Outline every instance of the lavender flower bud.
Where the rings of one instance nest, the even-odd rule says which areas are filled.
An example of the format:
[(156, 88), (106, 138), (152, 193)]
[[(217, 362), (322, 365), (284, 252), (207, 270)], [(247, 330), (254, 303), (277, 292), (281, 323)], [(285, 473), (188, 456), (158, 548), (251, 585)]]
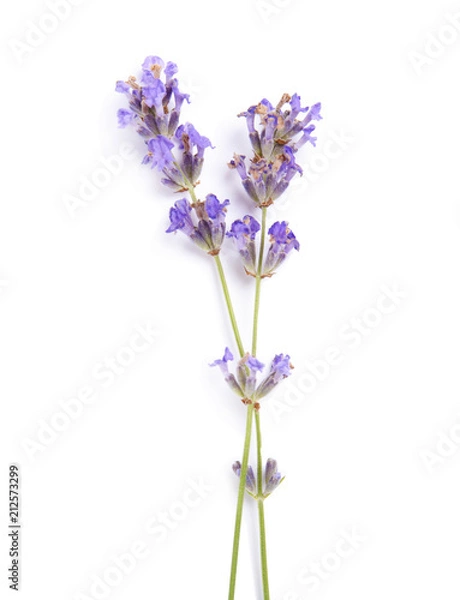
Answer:
[(234, 221), (227, 235), (227, 236), (233, 238), (236, 246), (241, 257), (246, 271), (249, 274), (255, 276), (256, 272), (256, 257), (255, 236), (260, 229), (260, 225), (256, 219), (249, 215), (247, 215), (241, 220)]
[[(248, 464), (246, 475), (246, 491), (255, 498), (257, 494), (257, 486), (255, 476), (252, 467)], [(234, 472), (239, 478), (241, 474), (241, 465), (240, 461), (236, 461), (232, 466)]]
[(264, 498), (268, 497), (280, 484), (284, 479), (281, 474), (277, 469), (277, 460), (270, 458), (267, 461), (265, 469), (265, 477)]

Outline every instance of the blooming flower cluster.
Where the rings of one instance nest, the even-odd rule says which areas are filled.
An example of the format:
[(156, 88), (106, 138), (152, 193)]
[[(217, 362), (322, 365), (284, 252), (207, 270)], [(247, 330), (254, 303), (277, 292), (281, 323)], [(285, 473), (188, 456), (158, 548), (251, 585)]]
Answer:
[[(263, 499), (267, 498), (280, 484), (284, 479), (278, 470), (277, 466), (277, 462), (275, 459), (269, 458), (266, 463), (264, 477), (264, 488), (262, 494)], [(247, 469), (246, 480), (246, 490), (253, 498), (258, 499), (258, 493), (256, 480), (252, 466), (249, 465)], [(241, 470), (241, 465), (240, 461), (235, 461), (232, 467), (235, 474), (240, 478)]]
[[(320, 112), (321, 106), (319, 102), (311, 107), (301, 107), (300, 95), (295, 94), (291, 97), (285, 93), (275, 107), (266, 98), (239, 115), (245, 117), (254, 154), (248, 163), (245, 155), (235, 154), (228, 167), (236, 169), (241, 178), (244, 189), (252, 200), (260, 207), (269, 206), (285, 191), (296, 173), (302, 174), (302, 170), (295, 160), (295, 154), (301, 146), (308, 142), (315, 145), (317, 139), (312, 136), (315, 126), (312, 121), (321, 119)], [(256, 125), (256, 115), (260, 122)]]
[[(170, 210), (170, 226), (166, 231), (167, 233), (181, 231), (187, 235), (196, 245), (210, 254), (215, 256), (219, 253), (225, 234), (226, 226), (225, 221), (226, 207), (229, 203), (229, 199), (221, 203), (214, 194), (208, 194), (206, 198), (205, 202), (198, 202), (191, 204), (186, 198), (176, 201), (175, 205)], [(197, 219), (197, 224), (195, 225), (192, 218), (192, 211), (194, 211)]]
[(257, 373), (264, 369), (264, 364), (259, 361), (248, 353), (246, 354), (238, 361), (236, 369), (236, 376), (229, 371), (228, 362), (233, 361), (234, 358), (229, 348), (226, 348), (222, 359), (217, 359), (210, 366), (219, 366), (224, 376), (225, 380), (234, 392), (241, 397), (244, 402), (252, 401), (256, 402), (263, 397), (270, 393), (275, 386), (283, 379), (289, 376), (293, 367), (290, 362), (290, 356), (282, 354), (276, 355), (271, 362), (268, 375), (257, 385)]
[(184, 100), (189, 101), (189, 96), (179, 90), (178, 81), (174, 76), (178, 70), (176, 64), (172, 62), (165, 63), (159, 56), (148, 56), (142, 66), (142, 74), (139, 81), (133, 76), (124, 81), (117, 81), (116, 91), (124, 94), (128, 101), (128, 109), (122, 108), (118, 110), (118, 120), (120, 128), (132, 125), (145, 141), (148, 150), (143, 162), (163, 173), (162, 183), (174, 191), (185, 191), (197, 185), (202, 168), (205, 149), (212, 146), (208, 138), (199, 134), (191, 123), (180, 124), (180, 113)]
[[(277, 221), (269, 228), (268, 232), (270, 243), (260, 275), (261, 277), (265, 277), (273, 275), (277, 267), (281, 265), (289, 252), (293, 249), (299, 250), (300, 245), (292, 231), (290, 230), (286, 221), (281, 222)], [(247, 215), (241, 220), (234, 221), (226, 236), (233, 238), (243, 263), (246, 273), (255, 277), (257, 273), (257, 264), (255, 238), (260, 229), (260, 225), (256, 219), (249, 215)]]

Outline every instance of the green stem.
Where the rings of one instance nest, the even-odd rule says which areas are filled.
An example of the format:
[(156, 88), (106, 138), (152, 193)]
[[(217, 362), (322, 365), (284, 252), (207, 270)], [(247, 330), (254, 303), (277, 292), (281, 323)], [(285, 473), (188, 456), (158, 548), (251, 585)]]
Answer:
[(218, 254), (214, 256), (214, 257), (222, 287), (228, 311), (233, 331), (240, 355), (241, 357), (244, 356), (244, 348), (239, 331), (227, 283), (222, 263)]
[[(233, 539), (232, 556), (228, 600), (234, 600), (236, 583), (240, 539), (242, 518), (246, 484), (246, 477), (247, 473), (252, 431), (252, 423), (254, 410), (254, 406), (252, 403), (247, 406), (246, 429), (240, 475)], [(219, 255), (217, 253), (214, 257), (218, 272), (233, 332), (240, 356), (243, 357), (245, 353), (238, 326), (226, 278), (223, 266)], [(193, 186), (191, 183), (188, 187), (189, 193), (193, 202), (197, 204), (198, 200)], [(262, 507), (262, 520), (263, 518), (263, 505)], [(259, 523), (260, 521), (260, 511), (259, 513)], [(260, 263), (260, 270), (262, 266)]]
[(264, 600), (269, 600), (270, 598), (268, 575), (267, 550), (264, 510), (263, 485), (262, 462), (262, 443), (260, 421), (260, 416), (257, 410), (255, 414), (256, 429), (257, 435), (257, 486), (259, 526), (260, 551), (261, 559), (263, 594)]
[(262, 275), (262, 270), (264, 253), (264, 249), (266, 233), (266, 225), (267, 207), (262, 207), (262, 217), (261, 238), (258, 261), (256, 277), (255, 299), (254, 306), (253, 324), (252, 345), (251, 353), (255, 357), (257, 352), (258, 322), (260, 303), (260, 294)]
[(195, 192), (194, 188), (192, 184), (190, 184), (190, 186), (188, 188), (189, 193), (194, 204), (198, 203), (198, 199)]
[[(257, 499), (259, 523), (259, 533), (263, 594), (264, 600), (269, 600), (270, 596), (268, 574), (267, 549), (264, 508), (263, 487), (262, 439), (261, 435), (260, 418), (258, 410), (255, 410), (255, 416), (257, 439)], [(263, 206), (262, 211), (261, 240), (259, 250), (256, 278), (256, 282), (253, 323), (252, 346), (252, 354), (255, 358), (257, 352), (258, 330), (258, 326), (260, 303), (260, 297), (266, 232), (267, 208)]]
[[(254, 409), (253, 404), (249, 404), (247, 408), (246, 429), (238, 492), (233, 541), (229, 588), (228, 600), (234, 600), (238, 561), (242, 518), (246, 483), (246, 476), (247, 472), (252, 430), (252, 422)], [(245, 354), (230, 295), (226, 278), (221, 260), (219, 255), (215, 255), (214, 257), (223, 291), (234, 335), (241, 358)]]
[(253, 404), (249, 404), (247, 408), (246, 429), (244, 446), (239, 483), (238, 497), (237, 504), (234, 531), (232, 557), (229, 590), (228, 600), (234, 600), (235, 592), (237, 569), (242, 515), (246, 484), (246, 476), (247, 472), (252, 429), (252, 422), (254, 409)]

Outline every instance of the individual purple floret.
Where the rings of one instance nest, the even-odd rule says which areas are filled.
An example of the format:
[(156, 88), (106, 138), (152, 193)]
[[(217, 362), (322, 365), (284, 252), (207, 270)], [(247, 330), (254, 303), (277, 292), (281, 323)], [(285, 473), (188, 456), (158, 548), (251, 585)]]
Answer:
[[(257, 486), (255, 476), (252, 468), (250, 465), (247, 467), (246, 478), (246, 490), (251, 496), (256, 497), (257, 493)], [(239, 478), (241, 473), (241, 465), (240, 461), (235, 461), (232, 466), (234, 472)]]
[[(205, 202), (197, 202), (192, 204), (185, 198), (178, 200), (170, 210), (169, 216), (170, 220), (170, 225), (166, 231), (168, 233), (181, 231), (187, 235), (194, 243), (207, 252), (212, 255), (217, 255), (225, 237), (226, 223), (225, 224), (226, 208), (229, 204), (229, 200), (219, 201), (216, 196), (212, 194), (207, 194)], [(195, 214), (196, 225), (192, 216), (192, 212), (196, 213)]]
[(288, 376), (293, 368), (291, 364), (289, 355), (280, 354), (275, 356), (271, 364), (269, 373), (257, 387), (257, 374), (263, 370), (264, 365), (254, 357), (247, 353), (238, 361), (236, 369), (236, 376), (229, 371), (228, 362), (233, 360), (233, 356), (228, 348), (225, 349), (224, 357), (213, 362), (210, 366), (219, 366), (224, 375), (225, 379), (235, 393), (236, 392), (244, 401), (256, 401), (267, 395), (281, 380)]
[(280, 484), (284, 479), (281, 474), (277, 469), (277, 462), (275, 459), (269, 458), (266, 463), (265, 472), (265, 477), (264, 498), (268, 497)]
[(175, 136), (179, 150), (182, 151), (181, 166), (181, 172), (185, 175), (186, 179), (196, 185), (202, 169), (204, 158), (204, 150), (209, 147), (214, 148), (208, 138), (199, 134), (192, 124), (187, 123), (178, 127)]
[(148, 164), (162, 172), (164, 176), (161, 182), (176, 192), (187, 191), (197, 184), (202, 169), (204, 150), (212, 145), (208, 138), (200, 135), (191, 123), (179, 124), (180, 113), (184, 100), (189, 101), (189, 97), (178, 89), (178, 81), (174, 76), (177, 72), (177, 66), (171, 62), (165, 63), (159, 56), (148, 56), (142, 66), (142, 74), (139, 81), (134, 77), (116, 83), (116, 91), (125, 95), (128, 101), (128, 109), (122, 108), (117, 112), (119, 127), (133, 125), (139, 134), (145, 141), (148, 150), (143, 160), (143, 164)]
[(261, 382), (255, 391), (254, 400), (258, 400), (270, 393), (279, 382), (290, 375), (293, 368), (294, 368), (290, 362), (290, 355), (278, 354), (272, 361), (269, 373), (265, 379)]
[(263, 275), (270, 276), (274, 273), (275, 269), (278, 268), (292, 249), (299, 250), (300, 245), (292, 231), (290, 230), (286, 221), (276, 222), (269, 228), (268, 232), (270, 239), (270, 244), (264, 264), (263, 269)]
[[(294, 155), (302, 145), (308, 142), (315, 146), (316, 138), (312, 136), (315, 127), (310, 121), (321, 119), (320, 112), (321, 104), (317, 103), (311, 107), (301, 107), (299, 95), (295, 94), (291, 97), (285, 93), (278, 104), (274, 108), (268, 100), (264, 99), (257, 105), (252, 106), (246, 111), (238, 115), (245, 117), (254, 154), (248, 164), (244, 155), (235, 154), (228, 166), (237, 170), (242, 180), (243, 187), (252, 200), (262, 207), (269, 206), (283, 193), (296, 173), (302, 174), (301, 168), (295, 161)], [(256, 125), (255, 120), (257, 115), (260, 122)]]
[(230, 229), (227, 233), (227, 237), (232, 237), (243, 261), (246, 272), (251, 275), (255, 276), (257, 268), (256, 265), (256, 255), (255, 236), (260, 229), (260, 225), (256, 219), (249, 215), (245, 215), (242, 220), (237, 220), (233, 222)]
[(153, 168), (157, 168), (161, 171), (171, 170), (174, 169), (174, 164), (175, 160), (171, 151), (174, 147), (174, 144), (165, 136), (160, 135), (150, 139), (147, 142), (148, 153), (144, 157), (143, 164), (149, 164)]

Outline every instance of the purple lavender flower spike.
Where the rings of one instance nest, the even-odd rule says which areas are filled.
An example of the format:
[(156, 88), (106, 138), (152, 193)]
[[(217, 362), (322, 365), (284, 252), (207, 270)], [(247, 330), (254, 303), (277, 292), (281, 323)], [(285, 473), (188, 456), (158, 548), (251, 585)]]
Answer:
[(290, 355), (278, 354), (272, 361), (269, 373), (265, 379), (261, 382), (255, 391), (254, 399), (258, 400), (270, 393), (279, 382), (290, 375), (293, 368), (292, 364), (290, 362)]
[(227, 236), (233, 238), (236, 246), (241, 257), (242, 258), (244, 267), (247, 274), (255, 276), (256, 272), (256, 257), (255, 236), (260, 229), (260, 225), (256, 219), (249, 215), (247, 215), (241, 220), (237, 220), (232, 224)]
[[(147, 144), (149, 152), (142, 162), (157, 167), (164, 172), (165, 177), (160, 181), (176, 192), (182, 192), (196, 185), (203, 166), (203, 157), (205, 149), (212, 146), (208, 138), (201, 136), (191, 124), (180, 125), (180, 116), (181, 108), (185, 100), (189, 103), (189, 96), (181, 91), (175, 76), (178, 70), (176, 64), (170, 61), (166, 63), (158, 56), (147, 56), (142, 65), (142, 74), (139, 80), (134, 77), (116, 83), (116, 91), (125, 95), (128, 101), (128, 108), (118, 110), (118, 120), (120, 128), (132, 125)], [(160, 160), (155, 159), (155, 150), (159, 152)], [(164, 143), (166, 138), (172, 146)], [(179, 156), (174, 159), (176, 151)]]
[[(257, 488), (256, 479), (252, 467), (248, 464), (246, 475), (246, 490), (251, 496), (256, 497), (257, 493)], [(235, 461), (232, 466), (234, 472), (239, 478), (241, 474), (241, 465), (240, 461)]]
[[(320, 120), (320, 103), (315, 104), (310, 108), (301, 106), (300, 96), (296, 93), (292, 97), (285, 93), (275, 108), (268, 100), (264, 99), (257, 105), (251, 106), (247, 111), (243, 112), (238, 116), (245, 116), (251, 144), (254, 151), (254, 155), (247, 165), (244, 155), (235, 154), (228, 166), (237, 170), (241, 178), (244, 189), (251, 199), (261, 207), (269, 206), (286, 190), (290, 182), (296, 173), (302, 174), (301, 168), (295, 161), (294, 155), (301, 146), (308, 142), (315, 144), (316, 138), (312, 136), (315, 126), (309, 123), (313, 120)], [(259, 118), (259, 122), (256, 126), (255, 120), (256, 114)], [(306, 114), (302, 119), (298, 119), (302, 112)]]
[(286, 258), (288, 254), (292, 249), (299, 250), (300, 246), (293, 232), (289, 228), (287, 222), (284, 221), (280, 222), (276, 222), (269, 228), (268, 233), (270, 237), (270, 244), (264, 264), (263, 269), (263, 274), (266, 276), (270, 276), (274, 273), (275, 269), (279, 267)]

